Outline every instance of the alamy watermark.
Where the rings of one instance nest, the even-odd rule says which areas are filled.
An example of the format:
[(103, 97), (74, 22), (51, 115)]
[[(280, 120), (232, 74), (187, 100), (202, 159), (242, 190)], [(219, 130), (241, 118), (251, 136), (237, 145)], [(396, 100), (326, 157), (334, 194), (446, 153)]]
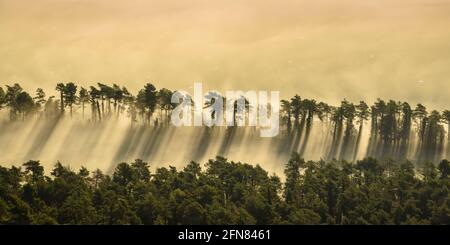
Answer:
[(194, 83), (194, 92), (193, 96), (184, 91), (176, 91), (171, 98), (171, 102), (179, 105), (171, 112), (171, 123), (176, 127), (185, 126), (226, 126), (231, 127), (236, 126), (240, 127), (247, 126), (259, 127), (261, 137), (274, 137), (278, 135), (279, 131), (279, 91), (270, 91), (270, 102), (269, 100), (269, 91), (226, 91), (225, 96), (216, 91), (210, 91), (204, 94), (202, 83)]

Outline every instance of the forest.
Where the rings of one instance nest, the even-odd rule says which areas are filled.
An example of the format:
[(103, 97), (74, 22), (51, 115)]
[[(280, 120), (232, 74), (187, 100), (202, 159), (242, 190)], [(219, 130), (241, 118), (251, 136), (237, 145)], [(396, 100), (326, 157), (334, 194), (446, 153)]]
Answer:
[[(439, 111), (427, 109), (423, 104), (411, 105), (407, 102), (377, 99), (371, 106), (363, 100), (357, 103), (344, 100), (338, 105), (332, 105), (296, 95), (291, 98), (281, 101), (281, 133), (276, 140), (277, 151), (284, 153), (287, 160), (292, 152), (296, 152), (305, 159), (312, 159), (308, 154), (314, 146), (311, 141), (320, 137), (313, 132), (320, 129), (324, 135), (323, 142), (315, 143), (324, 146), (314, 160), (323, 159), (329, 161), (334, 159), (354, 162), (366, 157), (381, 158), (391, 158), (397, 161), (409, 160), (419, 164), (430, 162), (437, 164), (442, 160), (450, 158), (450, 110)], [(95, 124), (119, 118), (128, 118), (130, 126), (149, 128), (164, 128), (173, 127), (170, 123), (170, 112), (177, 105), (170, 102), (173, 92), (165, 88), (157, 89), (153, 84), (147, 83), (135, 96), (125, 87), (114, 84), (112, 86), (100, 83), (87, 88), (71, 83), (58, 83), (55, 88), (57, 96), (47, 96), (43, 89), (38, 88), (34, 93), (27, 93), (19, 84), (7, 85), (4, 89), (0, 86), (0, 110), (7, 112), (9, 122), (26, 121), (31, 119), (48, 120), (58, 120), (64, 116), (75, 117), (90, 123)], [(239, 128), (231, 126), (227, 128), (220, 150), (215, 155), (227, 155), (229, 145), (238, 134)], [(201, 137), (207, 143), (214, 128), (205, 132)], [(368, 132), (368, 141), (364, 142), (365, 132)], [(194, 151), (205, 151), (204, 145)], [(210, 107), (212, 103), (205, 103), (204, 108)], [(239, 116), (236, 110), (232, 117)], [(142, 157), (138, 154), (133, 159)]]
[(203, 224), (282, 224), (325, 224), (332, 225), (365, 224), (398, 224), (405, 225), (428, 224), (450, 224), (449, 161), (443, 159), (436, 168), (431, 162), (418, 169), (410, 162), (381, 161), (371, 158), (364, 159), (353, 164), (345, 161), (316, 162), (304, 160), (295, 152), (285, 166), (285, 179), (284, 184), (277, 175), (270, 175), (258, 165), (230, 161), (222, 157), (211, 159), (203, 165), (192, 161), (180, 170), (172, 166), (157, 168), (153, 173), (149, 169), (149, 164), (139, 159), (132, 162), (118, 164), (110, 176), (97, 169), (92, 172), (83, 167), (76, 171), (58, 162), (47, 176), (39, 161), (28, 161), (20, 167), (0, 167), (0, 224), (91, 224), (114, 225), (136, 224), (153, 225)]

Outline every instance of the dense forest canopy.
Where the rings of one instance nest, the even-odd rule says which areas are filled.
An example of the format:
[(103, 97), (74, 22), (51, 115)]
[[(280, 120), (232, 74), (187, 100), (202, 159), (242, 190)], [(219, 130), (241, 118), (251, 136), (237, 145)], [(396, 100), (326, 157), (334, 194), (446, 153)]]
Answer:
[[(336, 106), (295, 95), (291, 99), (281, 101), (281, 133), (278, 146), (280, 151), (287, 153), (296, 152), (305, 157), (311, 144), (313, 128), (319, 124), (326, 130), (326, 147), (320, 155), (321, 159), (329, 160), (333, 159), (355, 161), (362, 158), (360, 152), (366, 157), (383, 158), (392, 158), (399, 161), (410, 160), (420, 163), (431, 161), (437, 164), (442, 160), (450, 157), (450, 111), (428, 110), (423, 104), (411, 105), (406, 102), (378, 99), (372, 106), (363, 101), (356, 103), (345, 100)], [(19, 84), (9, 85), (0, 89), (0, 108), (8, 112), (10, 121), (23, 121), (30, 118), (49, 119), (59, 118), (65, 115), (76, 116), (88, 122), (96, 123), (121, 117), (128, 118), (131, 125), (150, 127), (170, 127), (170, 114), (176, 104), (170, 102), (174, 91), (164, 88), (158, 89), (151, 83), (146, 84), (136, 95), (131, 94), (127, 88), (116, 84), (110, 85), (99, 83), (88, 88), (80, 87), (74, 83), (58, 83), (55, 88), (58, 96), (47, 96), (41, 88), (31, 94), (23, 90)], [(236, 134), (237, 127), (227, 127), (228, 132), (225, 137), (223, 150), (219, 151), (217, 155), (226, 155), (227, 145)], [(363, 144), (364, 130), (369, 130), (368, 142)], [(204, 104), (205, 108), (211, 107), (211, 102)], [(239, 116), (235, 110), (234, 119)]]
[(437, 167), (430, 163), (417, 170), (411, 162), (378, 161), (370, 157), (353, 164), (343, 161), (320, 162), (304, 161), (298, 154), (294, 154), (284, 168), (286, 180), (283, 184), (278, 176), (269, 174), (258, 165), (229, 161), (222, 157), (210, 160), (202, 168), (199, 163), (191, 162), (180, 170), (172, 166), (157, 168), (154, 172), (150, 172), (148, 163), (138, 159), (133, 162), (118, 164), (111, 175), (107, 175), (98, 170), (91, 172), (83, 167), (76, 171), (57, 163), (51, 171), (51, 175), (46, 175), (39, 161), (28, 161), (20, 167), (0, 168), (0, 224), (446, 224), (450, 224), (450, 184), (449, 180), (450, 166), (448, 161), (443, 159)]

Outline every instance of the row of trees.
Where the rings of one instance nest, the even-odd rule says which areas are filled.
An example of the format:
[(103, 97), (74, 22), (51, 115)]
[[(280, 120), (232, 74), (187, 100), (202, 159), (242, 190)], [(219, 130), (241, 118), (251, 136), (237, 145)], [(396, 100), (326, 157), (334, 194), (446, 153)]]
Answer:
[(291, 144), (292, 150), (303, 154), (308, 142), (314, 119), (316, 118), (328, 124), (330, 128), (332, 137), (331, 142), (331, 147), (325, 159), (336, 159), (355, 160), (360, 146), (364, 124), (370, 121), (370, 140), (366, 156), (379, 157), (392, 157), (399, 160), (406, 160), (408, 151), (412, 146), (413, 141), (417, 142), (415, 158), (421, 161), (438, 161), (443, 154), (445, 141), (450, 142), (450, 133), (446, 132), (445, 128), (450, 129), (450, 110), (441, 112), (434, 110), (429, 113), (424, 105), (419, 104), (414, 108), (406, 102), (386, 101), (379, 99), (371, 106), (362, 100), (357, 105), (346, 100), (342, 101), (340, 106), (334, 106), (308, 99), (302, 99), (297, 94), (289, 100), (281, 100), (283, 121), (286, 126), (288, 134), (293, 137)]
[(173, 92), (164, 88), (157, 90), (154, 85), (148, 83), (140, 90), (136, 96), (132, 95), (126, 87), (121, 87), (116, 84), (110, 86), (105, 84), (99, 83), (95, 86), (90, 86), (88, 90), (71, 82), (69, 83), (58, 83), (55, 90), (59, 93), (57, 97), (53, 96), (46, 97), (44, 90), (40, 88), (37, 89), (34, 97), (27, 92), (17, 83), (11, 86), (7, 85), (5, 90), (0, 87), (0, 109), (7, 107), (10, 113), (10, 119), (15, 120), (20, 119), (24, 120), (26, 116), (31, 116), (37, 114), (52, 117), (64, 115), (67, 108), (72, 116), (75, 109), (81, 109), (82, 118), (85, 119), (86, 109), (90, 107), (90, 120), (95, 121), (99, 121), (105, 118), (124, 113), (131, 117), (133, 122), (137, 121), (138, 114), (144, 123), (150, 123), (158, 120), (157, 118), (151, 119), (157, 109), (159, 109), (160, 119), (168, 122), (168, 112), (175, 106), (170, 102)]
[(279, 177), (269, 174), (261, 167), (238, 162), (233, 162), (221, 157), (208, 161), (203, 170), (197, 162), (191, 162), (181, 170), (171, 166), (159, 168), (150, 173), (148, 163), (141, 160), (117, 165), (112, 175), (105, 175), (99, 169), (91, 173), (83, 167), (76, 172), (58, 162), (53, 169), (50, 176), (46, 176), (39, 161), (25, 162), (22, 167), (0, 168), (0, 224), (446, 224), (450, 224), (449, 161), (443, 160), (437, 168), (431, 163), (418, 170), (409, 162), (379, 161), (370, 157), (351, 165), (345, 161), (317, 162), (306, 162), (295, 153), (285, 167), (285, 183), (281, 182)]
[[(351, 161), (356, 160), (359, 151), (365, 123), (370, 121), (370, 143), (366, 150), (367, 156), (376, 157), (391, 157), (398, 160), (403, 160), (408, 158), (408, 152), (414, 151), (415, 156), (409, 156), (421, 162), (430, 161), (438, 162), (446, 154), (450, 157), (450, 152), (443, 152), (446, 142), (450, 143), (450, 110), (440, 112), (435, 110), (429, 111), (421, 103), (414, 107), (406, 102), (386, 101), (379, 99), (371, 106), (362, 101), (357, 104), (345, 100), (338, 106), (333, 106), (323, 102), (317, 102), (311, 99), (302, 99), (299, 95), (295, 95), (289, 100), (281, 100), (281, 115), (283, 124), (288, 140), (285, 147), (291, 152), (298, 152), (302, 157), (307, 148), (315, 120), (319, 120), (326, 124), (331, 136), (329, 140), (331, 147), (323, 158), (329, 160), (336, 158)], [(132, 122), (139, 122), (150, 125), (159, 124), (168, 124), (170, 112), (176, 105), (171, 103), (172, 91), (165, 88), (157, 90), (154, 85), (148, 83), (134, 96), (125, 87), (121, 87), (115, 84), (111, 86), (99, 83), (89, 88), (80, 87), (73, 83), (60, 83), (55, 87), (59, 94), (58, 98), (51, 96), (47, 99), (45, 93), (42, 89), (37, 89), (34, 97), (23, 90), (19, 84), (6, 86), (6, 90), (0, 89), (0, 109), (8, 106), (11, 120), (20, 119), (24, 120), (26, 116), (37, 114), (51, 117), (64, 115), (68, 107), (71, 117), (75, 108), (80, 108), (82, 116), (85, 119), (85, 108), (90, 107), (90, 120), (98, 121), (125, 113), (130, 117)], [(211, 101), (206, 103), (205, 107), (211, 107)], [(235, 118), (237, 107), (235, 102)]]

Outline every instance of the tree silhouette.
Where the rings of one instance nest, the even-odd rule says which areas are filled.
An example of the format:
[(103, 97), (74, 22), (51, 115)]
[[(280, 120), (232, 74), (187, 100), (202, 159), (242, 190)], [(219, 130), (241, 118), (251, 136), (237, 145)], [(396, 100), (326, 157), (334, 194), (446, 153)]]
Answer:
[(349, 154), (353, 153), (353, 151), (348, 152), (351, 150), (351, 142), (353, 137), (354, 129), (354, 120), (356, 116), (356, 108), (354, 104), (344, 100), (341, 105), (343, 116), (346, 122), (344, 135), (342, 144), (341, 148), (340, 157), (342, 159), (349, 159)]
[(285, 122), (288, 130), (289, 132), (292, 126), (292, 116), (291, 105), (289, 101), (285, 100), (281, 100), (281, 110), (284, 120), (282, 121), (286, 121)]
[(340, 144), (344, 126), (343, 127), (344, 117), (344, 110), (345, 104), (348, 102), (342, 101), (340, 107), (334, 107), (332, 108), (331, 117), (331, 121), (333, 126), (331, 148), (329, 153), (327, 157), (327, 159), (332, 159), (337, 157), (337, 152)]
[(119, 115), (120, 109), (120, 105), (122, 102), (124, 98), (124, 92), (117, 84), (113, 84), (112, 91), (112, 98), (114, 102), (114, 111), (115, 111), (117, 116)]
[(370, 109), (366, 102), (362, 101), (359, 101), (361, 102), (357, 105), (356, 106), (356, 117), (358, 118), (359, 128), (354, 151), (352, 161), (356, 160), (362, 136), (364, 122), (368, 120), (370, 116)]
[(423, 143), (423, 141), (425, 133), (428, 111), (427, 113), (426, 107), (421, 104), (418, 104), (414, 110), (412, 115), (414, 120), (417, 120), (418, 122), (418, 126), (420, 143)]
[(318, 115), (320, 119), (321, 117), (321, 107), (319, 107), (315, 100), (312, 100), (306, 99), (302, 101), (303, 107), (306, 112), (306, 113), (305, 136), (300, 150), (300, 154), (302, 157), (304, 153), (309, 140), (309, 138), (313, 124), (314, 115)]
[(291, 97), (291, 102), (290, 102), (292, 114), (294, 118), (294, 126), (297, 128), (299, 125), (299, 120), (302, 109), (302, 101), (299, 95), (295, 95), (292, 99)]
[(164, 88), (163, 88), (158, 91), (158, 101), (160, 109), (160, 113), (161, 121), (163, 121), (163, 110), (165, 114), (165, 119), (168, 124), (169, 121), (168, 116), (170, 111), (174, 108), (174, 106), (171, 102), (171, 97), (172, 99), (173, 92), (168, 89)]
[(65, 85), (65, 88), (63, 93), (64, 95), (65, 106), (67, 106), (70, 108), (70, 112), (71, 118), (73, 115), (73, 106), (77, 101), (78, 97), (77, 96), (77, 87), (74, 83), (70, 82)]
[(88, 91), (83, 87), (80, 88), (80, 89), (78, 98), (82, 108), (82, 117), (84, 120), (85, 116), (85, 104), (89, 102), (90, 98), (90, 95)]
[(99, 120), (102, 120), (102, 111), (100, 110), (99, 99), (101, 98), (101, 94), (99, 90), (93, 86), (91, 86), (90, 89), (89, 93), (91, 104), (92, 116), (92, 120), (93, 118), (94, 122), (97, 116)]
[(36, 88), (36, 95), (33, 99), (35, 103), (39, 110), (46, 102), (46, 98), (45, 100), (46, 95), (43, 89), (42, 88), (38, 88), (37, 90)]
[(33, 111), (35, 109), (35, 105), (33, 99), (27, 92), (23, 91), (22, 91), (15, 97), (14, 106), (15, 104), (15, 109), (17, 112), (18, 113), (22, 115), (22, 120), (24, 120), (26, 115)]
[(147, 123), (150, 124), (151, 118), (155, 110), (157, 103), (157, 93), (156, 89), (152, 84), (148, 83), (147, 83), (142, 90), (140, 90), (137, 96), (137, 102), (138, 108), (141, 112), (143, 114), (147, 114)]
[(59, 91), (60, 95), (60, 105), (61, 115), (65, 114), (64, 113), (65, 101), (64, 102), (65, 95), (65, 91), (66, 89), (64, 84), (62, 83), (58, 83), (56, 87), (56, 90)]
[(17, 114), (19, 110), (19, 106), (17, 102), (17, 98), (20, 93), (24, 91), (23, 90), (21, 86), (18, 84), (16, 83), (12, 86), (8, 86), (7, 84), (7, 90), (4, 99), (6, 104), (10, 109), (10, 120), (12, 120), (16, 119)]

